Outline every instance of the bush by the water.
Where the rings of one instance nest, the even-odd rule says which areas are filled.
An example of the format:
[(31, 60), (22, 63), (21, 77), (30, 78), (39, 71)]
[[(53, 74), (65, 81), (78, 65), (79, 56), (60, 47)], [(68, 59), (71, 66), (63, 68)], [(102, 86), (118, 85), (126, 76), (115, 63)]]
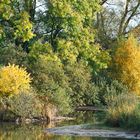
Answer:
[(116, 80), (113, 80), (109, 78), (105, 77), (104, 78), (98, 77), (95, 82), (99, 89), (98, 96), (98, 97), (100, 101), (100, 105), (106, 106), (107, 108), (106, 116), (105, 121), (106, 124), (115, 127), (121, 127), (131, 129), (139, 130), (140, 122), (140, 113), (139, 108), (140, 110), (139, 103), (139, 97), (134, 94), (129, 92), (129, 88), (125, 85)]
[[(42, 105), (40, 101), (35, 95), (33, 92), (22, 92), (18, 94), (18, 95), (10, 97), (6, 98), (8, 97), (2, 97), (1, 99), (0, 106), (1, 110), (0, 108), (1, 113), (0, 118), (3, 118), (3, 120), (10, 121), (11, 121), (14, 117), (16, 121), (17, 118), (21, 118), (24, 122), (24, 119), (28, 118), (28, 119), (30, 118), (31, 119), (35, 117), (41, 117), (41, 113), (43, 108), (42, 109)], [(3, 117), (3, 116), (7, 116), (8, 117)]]
[(108, 105), (106, 120), (106, 123), (112, 126), (122, 127), (132, 129), (139, 129), (140, 124), (140, 120), (139, 105), (139, 101), (137, 97), (134, 95), (129, 93), (127, 94), (122, 94), (110, 97), (110, 101)]
[(97, 100), (97, 91), (98, 91), (96, 87), (92, 82), (92, 77), (90, 69), (84, 63), (80, 62), (79, 62), (72, 64), (68, 64), (64, 65), (58, 57), (57, 55), (52, 54), (50, 55), (41, 55), (36, 62), (32, 65), (31, 66), (33, 73), (32, 75), (34, 80), (33, 83), (34, 88), (36, 88), (39, 95), (40, 96), (48, 96), (47, 100), (52, 103), (59, 107), (58, 109), (66, 113), (70, 112), (70, 111), (73, 107), (90, 104), (90, 105), (94, 104)]
[(16, 115), (14, 116), (17, 116), (23, 118), (31, 118), (40, 116), (41, 118), (41, 114), (43, 107), (42, 109), (42, 105), (40, 101), (35, 95), (34, 93), (21, 93), (16, 96), (10, 97), (12, 98), (7, 99), (8, 109)]
[(49, 55), (41, 55), (36, 62), (29, 67), (32, 69), (33, 82), (33, 86), (36, 90), (38, 95), (44, 104), (49, 103), (54, 104), (62, 114), (63, 111), (63, 114), (68, 114), (70, 111), (71, 113), (71, 100), (69, 94), (70, 88), (69, 90), (68, 83), (68, 79), (64, 71), (63, 66), (59, 59), (55, 59), (58, 57), (54, 55), (55, 56), (49, 57)]
[(111, 101), (112, 104), (112, 100), (110, 98), (116, 97), (117, 96), (121, 94), (126, 94), (128, 93), (128, 89), (127, 86), (121, 83), (116, 80), (113, 80), (109, 78), (105, 77), (99, 77), (95, 79), (95, 83), (98, 88), (98, 94), (97, 94), (100, 105), (109, 105)]

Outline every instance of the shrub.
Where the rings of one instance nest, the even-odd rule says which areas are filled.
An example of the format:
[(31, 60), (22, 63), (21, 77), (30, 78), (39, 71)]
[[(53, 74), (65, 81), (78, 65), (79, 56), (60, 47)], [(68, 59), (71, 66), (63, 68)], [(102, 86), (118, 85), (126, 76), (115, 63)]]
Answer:
[(20, 47), (17, 47), (13, 45), (10, 45), (6, 47), (0, 47), (0, 64), (3, 65), (8, 65), (9, 63), (12, 64), (21, 65), (19, 66), (23, 65), (26, 66), (28, 61), (27, 53), (23, 51), (24, 50)]
[(96, 86), (92, 83), (92, 76), (89, 68), (81, 62), (78, 62), (74, 64), (68, 64), (63, 65), (60, 59), (59, 59), (57, 55), (51, 54), (53, 55), (47, 54), (49, 55), (41, 55), (35, 63), (31, 65), (32, 75), (34, 80), (33, 83), (34, 88), (36, 88), (40, 96), (44, 96), (44, 101), (48, 96), (47, 101), (52, 103), (53, 102), (58, 108), (59, 106), (58, 110), (64, 110), (65, 113), (70, 111), (71, 110), (71, 106), (75, 107), (77, 106), (90, 104), (90, 105), (95, 103), (97, 99), (96, 98), (97, 90)]
[(68, 78), (69, 82), (69, 86), (72, 91), (70, 94), (70, 96), (72, 100), (73, 106), (77, 106), (88, 105), (92, 105), (98, 102), (97, 96), (98, 90), (98, 89), (94, 83), (92, 81), (92, 77), (91, 70), (85, 63), (81, 62), (78, 62), (74, 64), (69, 64), (65, 66), (65, 72)]
[(130, 128), (128, 129), (134, 130), (138, 130), (139, 132), (140, 128), (140, 111), (139, 113), (140, 108), (138, 105), (135, 110), (130, 114), (122, 119), (121, 122), (121, 127)]
[(139, 121), (138, 120), (140, 120), (140, 115), (135, 112), (138, 106), (138, 102), (139, 104), (137, 97), (132, 94), (128, 93), (130, 94), (121, 94), (117, 96), (115, 96), (112, 98), (110, 98), (110, 103), (109, 101), (107, 113), (106, 120), (107, 123), (114, 126), (125, 127), (129, 126), (130, 129), (132, 126), (132, 124), (130, 124), (131, 117), (133, 118), (135, 117), (137, 118), (138, 116), (137, 123), (140, 123)]
[(50, 100), (52, 100), (54, 105), (57, 106), (58, 112), (59, 114), (64, 115), (65, 115), (69, 113), (73, 110), (71, 106), (72, 103), (70, 97), (66, 91), (66, 90), (60, 87), (55, 91), (57, 92), (53, 94), (56, 94), (54, 95), (51, 94)]
[(3, 96), (8, 96), (12, 95), (17, 94), (22, 91), (30, 89), (30, 85), (31, 81), (30, 75), (28, 74), (24, 68), (21, 68), (17, 65), (13, 65), (15, 64), (11, 65), (10, 64), (7, 66), (5, 66), (0, 69), (0, 94)]
[(128, 93), (128, 89), (126, 85), (125, 87), (125, 85), (121, 83), (116, 80), (112, 80), (112, 79), (106, 77), (102, 78), (98, 77), (100, 78), (96, 78), (95, 83), (98, 88), (98, 98), (100, 102), (100, 105), (109, 105), (109, 104), (111, 101), (112, 103), (111, 98), (113, 98), (121, 94), (126, 94)]
[(14, 116), (17, 116), (23, 118), (29, 118), (41, 116), (42, 106), (42, 105), (38, 98), (32, 93), (22, 93), (22, 92), (16, 96), (12, 96), (11, 98), (7, 98), (8, 109), (16, 115)]
[(118, 45), (113, 55), (111, 66), (111, 71), (112, 69), (111, 75), (113, 78), (118, 80), (124, 84), (127, 85), (130, 91), (130, 92), (137, 93), (135, 94), (140, 95), (140, 62), (139, 64), (140, 56), (140, 48), (138, 43), (136, 39), (131, 35), (127, 40), (122, 40), (116, 45)]
[(40, 101), (35, 95), (36, 94), (30, 91), (30, 94), (28, 90), (28, 92), (20, 92), (18, 95), (9, 97), (1, 97), (0, 104), (0, 120), (9, 121), (14, 121), (18, 118), (19, 118), (24, 121), (25, 118), (42, 117), (42, 107), (43, 107), (41, 102)]
[(70, 89), (68, 85), (68, 79), (64, 72), (63, 65), (56, 55), (41, 55), (35, 63), (31, 65), (32, 75), (34, 80), (33, 81), (33, 86), (37, 91), (38, 95), (46, 105), (50, 103), (55, 105), (60, 112), (62, 114), (66, 114), (70, 112), (71, 110), (71, 102), (69, 96)]

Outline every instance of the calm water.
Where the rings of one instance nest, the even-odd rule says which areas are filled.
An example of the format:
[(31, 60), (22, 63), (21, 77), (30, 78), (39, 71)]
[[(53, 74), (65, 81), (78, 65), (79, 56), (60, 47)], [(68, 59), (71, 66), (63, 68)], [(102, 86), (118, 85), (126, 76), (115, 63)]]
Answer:
[(46, 128), (49, 128), (57, 126), (61, 126), (75, 124), (92, 123), (96, 121), (97, 119), (95, 115), (95, 114), (87, 112), (77, 113), (76, 116), (78, 116), (76, 121), (71, 121), (54, 124), (33, 124), (21, 126), (22, 125), (17, 125), (10, 123), (1, 123), (0, 126), (0, 140), (127, 140), (125, 139), (117, 139), (101, 138), (87, 137), (69, 136), (60, 136), (47, 134), (45, 131)]

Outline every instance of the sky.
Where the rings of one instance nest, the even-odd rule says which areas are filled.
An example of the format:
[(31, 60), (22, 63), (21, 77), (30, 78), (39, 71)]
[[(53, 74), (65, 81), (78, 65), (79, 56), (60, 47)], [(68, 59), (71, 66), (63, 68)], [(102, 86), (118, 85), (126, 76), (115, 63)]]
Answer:
[[(109, 0), (109, 3), (108, 1), (109, 4), (105, 4), (105, 8), (106, 7), (109, 9), (115, 10), (116, 13), (117, 11), (119, 15), (120, 13), (120, 11), (124, 11), (126, 3), (126, 0)], [(133, 26), (138, 26), (136, 25), (140, 24), (140, 14), (138, 17), (134, 18), (130, 21), (130, 25)], [(135, 0), (132, 0), (134, 3), (135, 5)], [(139, 10), (140, 12), (140, 9)]]

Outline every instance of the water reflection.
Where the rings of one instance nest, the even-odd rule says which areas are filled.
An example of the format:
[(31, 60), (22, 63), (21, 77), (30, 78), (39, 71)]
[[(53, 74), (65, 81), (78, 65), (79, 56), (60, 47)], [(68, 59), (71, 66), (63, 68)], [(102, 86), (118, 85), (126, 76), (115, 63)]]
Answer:
[[(71, 121), (60, 123), (52, 123), (48, 125), (49, 124), (42, 123), (44, 124), (38, 124), (22, 125), (17, 125), (10, 123), (0, 123), (0, 140), (114, 140), (116, 139), (102, 138), (84, 137), (72, 136), (63, 136), (51, 135), (47, 133), (44, 131), (46, 128), (50, 128), (56, 126), (63, 126), (63, 125), (87, 123), (96, 121), (96, 119), (95, 114), (91, 113), (83, 112), (84, 113), (78, 112), (79, 113), (74, 115), (77, 115), (77, 121)], [(116, 140), (118, 140), (117, 138)], [(119, 140), (121, 140), (120, 138)], [(123, 138), (122, 140), (124, 140)]]
[[(0, 140), (110, 140), (112, 139), (103, 138), (99, 138), (85, 137), (68, 136), (63, 136), (51, 135), (47, 133), (44, 132), (45, 128), (50, 127), (50, 126), (42, 124), (38, 125), (26, 125), (22, 126), (11, 124), (3, 124), (1, 125), (0, 126)], [(113, 138), (112, 140), (115, 140)]]

